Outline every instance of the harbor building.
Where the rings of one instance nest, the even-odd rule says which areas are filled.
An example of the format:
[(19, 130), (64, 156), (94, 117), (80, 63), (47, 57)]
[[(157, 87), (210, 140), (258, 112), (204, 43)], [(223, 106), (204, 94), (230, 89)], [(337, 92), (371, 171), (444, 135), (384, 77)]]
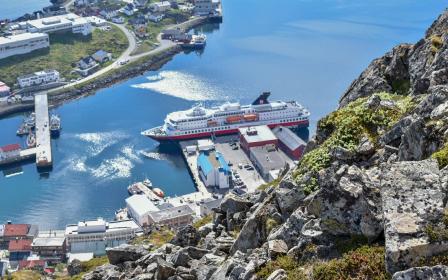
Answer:
[(142, 232), (141, 228), (132, 220), (107, 222), (100, 218), (99, 219), (90, 221), (82, 221), (75, 225), (68, 225), (65, 230), (66, 243), (68, 251), (71, 253), (92, 253), (96, 256), (104, 255), (106, 248), (115, 247), (120, 245), (126, 243)]
[(29, 53), (35, 50), (46, 48), (50, 47), (49, 36), (44, 33), (23, 33), (21, 34), (13, 35), (4, 37), (0, 37), (0, 59), (6, 58), (11, 56)]
[(259, 146), (250, 148), (250, 158), (256, 168), (264, 179), (269, 182), (277, 178), (280, 170), (284, 168), (286, 164), (285, 160), (280, 154), (280, 153), (274, 145), (266, 145), (264, 146)]
[(67, 14), (54, 16), (50, 17), (27, 21), (26, 26), (28, 32), (35, 33), (42, 33), (65, 32), (70, 31), (76, 34), (81, 34), (85, 36), (91, 34), (93, 28), (91, 24), (87, 19), (72, 13)]
[(220, 0), (194, 0), (194, 12), (196, 15), (203, 16), (212, 15), (216, 14), (218, 7), (219, 9), (220, 4)]
[(278, 144), (278, 140), (269, 127), (265, 125), (260, 126), (244, 127), (239, 128), (239, 134), (240, 144), (244, 151), (249, 154), (249, 149), (254, 147), (258, 147), (268, 145), (274, 145), (276, 148)]
[(3, 160), (20, 157), (21, 146), (18, 144), (9, 144), (0, 148), (0, 161)]
[(149, 213), (154, 212), (160, 211), (160, 209), (156, 207), (152, 201), (148, 199), (146, 195), (140, 195), (136, 194), (126, 199), (126, 206), (128, 210), (128, 215), (136, 221), (141, 227), (145, 227), (150, 225), (149, 218)]
[(299, 160), (302, 156), (306, 146), (306, 142), (303, 140), (287, 127), (279, 126), (280, 127), (275, 127), (272, 131), (279, 141), (279, 147), (290, 157), (295, 160)]
[(230, 184), (231, 176), (231, 170), (223, 156), (220, 152), (211, 150), (213, 151), (201, 151), (198, 157), (197, 162), (197, 166), (201, 180), (203, 181), (206, 187), (217, 187), (220, 189), (225, 189), (229, 188)]
[(4, 82), (0, 81), (0, 97), (5, 97), (10, 95), (10, 87), (7, 86)]
[(176, 207), (168, 208), (157, 212), (153, 212), (149, 213), (149, 220), (150, 224), (164, 225), (169, 227), (173, 227), (175, 228), (185, 226), (192, 223), (193, 219), (193, 215), (196, 213), (187, 205), (183, 205)]
[(171, 9), (171, 5), (169, 1), (160, 1), (162, 2), (158, 2), (152, 3), (149, 5), (149, 7), (153, 12), (160, 13), (165, 12)]
[(16, 240), (11, 240), (10, 239), (8, 248), (9, 254), (9, 261), (12, 262), (17, 262), (22, 260), (26, 260), (31, 254), (31, 248), (32, 240), (30, 239), (14, 239)]
[(43, 260), (51, 264), (56, 264), (65, 261), (67, 252), (66, 248), (65, 235), (65, 230), (54, 230), (52, 231), (40, 231), (37, 237), (33, 241), (31, 245), (32, 252), (37, 255)]
[(37, 225), (23, 224), (16, 224), (8, 223), (4, 225), (3, 229), (3, 233), (0, 237), (0, 248), (7, 248), (10, 240), (27, 239), (32, 240), (36, 235), (37, 237), (38, 229)]
[(51, 83), (60, 81), (60, 73), (56, 70), (45, 70), (43, 71), (39, 71), (32, 74), (21, 76), (17, 78), (18, 83), (21, 88), (25, 88), (33, 86), (37, 86)]

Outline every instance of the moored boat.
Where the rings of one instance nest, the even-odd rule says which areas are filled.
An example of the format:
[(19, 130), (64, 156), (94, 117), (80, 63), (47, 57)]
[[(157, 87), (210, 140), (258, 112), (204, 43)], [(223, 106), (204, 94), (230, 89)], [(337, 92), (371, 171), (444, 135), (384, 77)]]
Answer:
[(28, 148), (32, 148), (36, 146), (36, 138), (34, 133), (30, 132), (27, 138), (26, 143), (26, 144)]
[(18, 136), (22, 136), (26, 135), (30, 132), (30, 128), (24, 124), (20, 124), (22, 125), (20, 126), (16, 133)]
[(55, 137), (59, 136), (61, 128), (61, 121), (59, 117), (57, 115), (53, 114), (52, 114), (50, 118), (50, 132), (53, 137)]
[(206, 35), (202, 34), (198, 34), (200, 35), (192, 35), (190, 41), (183, 44), (181, 45), (185, 48), (192, 49), (201, 49), (205, 47), (206, 43)]

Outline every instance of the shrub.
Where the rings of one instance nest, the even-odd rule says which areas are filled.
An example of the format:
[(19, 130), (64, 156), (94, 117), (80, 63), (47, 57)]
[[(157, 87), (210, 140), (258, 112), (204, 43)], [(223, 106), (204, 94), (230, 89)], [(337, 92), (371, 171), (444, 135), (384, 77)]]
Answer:
[(349, 279), (375, 279), (377, 280), (390, 279), (390, 275), (386, 272), (384, 256), (385, 252), (384, 247), (374, 246), (364, 246), (344, 254), (341, 259), (336, 259), (326, 262), (315, 264), (313, 267), (313, 279), (318, 280)]
[(440, 168), (442, 168), (448, 165), (448, 146), (446, 143), (445, 146), (438, 151), (434, 153), (433, 153), (431, 157), (437, 160)]
[(267, 218), (266, 221), (266, 229), (268, 233), (272, 231), (272, 229), (273, 229), (278, 225), (277, 221), (272, 218)]
[(441, 36), (436, 35), (432, 35), (430, 38), (431, 42), (431, 45), (437, 49), (437, 50), (441, 48), (440, 47), (443, 45), (443, 41), (441, 37)]
[(257, 272), (257, 276), (261, 279), (267, 279), (275, 270), (279, 269), (283, 269), (287, 272), (288, 280), (304, 279), (308, 279), (298, 262), (297, 262), (292, 258), (288, 256), (280, 256), (275, 260), (268, 263)]
[(210, 215), (207, 215), (193, 223), (193, 226), (197, 229), (198, 229), (203, 226), (211, 222), (212, 222), (213, 218), (213, 216), (212, 214), (208, 214)]

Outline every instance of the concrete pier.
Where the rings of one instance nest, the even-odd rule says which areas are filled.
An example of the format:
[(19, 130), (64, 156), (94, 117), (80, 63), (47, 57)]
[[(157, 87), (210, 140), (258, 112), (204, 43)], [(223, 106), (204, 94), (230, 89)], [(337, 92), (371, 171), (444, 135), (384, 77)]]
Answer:
[(35, 94), (35, 109), (36, 125), (35, 129), (36, 139), (36, 164), (38, 168), (44, 168), (52, 166), (52, 154), (51, 145), (50, 128), (48, 108), (48, 99), (46, 94)]

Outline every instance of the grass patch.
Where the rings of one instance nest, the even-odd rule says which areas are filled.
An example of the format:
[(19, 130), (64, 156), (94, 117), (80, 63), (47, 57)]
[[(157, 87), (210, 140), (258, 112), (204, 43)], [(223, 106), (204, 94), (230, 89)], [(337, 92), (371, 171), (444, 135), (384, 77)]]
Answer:
[(331, 260), (327, 262), (320, 263), (313, 265), (313, 279), (316, 280), (350, 279), (373, 279), (380, 280), (391, 279), (390, 275), (386, 272), (385, 265), (385, 259), (384, 257), (385, 251), (384, 247), (376, 246), (364, 246), (344, 254), (342, 258)]
[(42, 277), (43, 276), (39, 273), (35, 271), (29, 270), (23, 270), (19, 271), (12, 273), (11, 278), (6, 278), (5, 276), (5, 279), (20, 280), (40, 280)]
[(19, 55), (0, 60), (0, 79), (11, 86), (15, 85), (17, 77), (23, 75), (47, 69), (55, 69), (59, 71), (64, 78), (69, 79), (78, 77), (77, 74), (71, 73), (74, 69), (72, 64), (75, 63), (84, 56), (90, 55), (100, 49), (107, 51), (112, 53), (115, 59), (128, 47), (128, 42), (124, 33), (115, 26), (111, 26), (111, 31), (103, 31), (99, 29), (95, 29), (92, 34), (85, 36), (78, 34), (71, 34), (66, 33), (62, 34), (50, 34), (50, 48), (35, 51), (29, 54)]
[(440, 168), (443, 168), (448, 165), (448, 146), (446, 143), (443, 148), (442, 148), (438, 151), (432, 154), (432, 158), (437, 160)]
[(319, 121), (318, 125), (320, 130), (329, 132), (329, 137), (317, 148), (304, 155), (293, 175), (296, 180), (301, 179), (304, 174), (311, 172), (312, 176), (308, 181), (307, 185), (302, 186), (306, 194), (308, 194), (318, 189), (317, 173), (322, 169), (328, 167), (331, 161), (330, 150), (336, 147), (341, 147), (351, 151), (355, 151), (360, 141), (364, 135), (368, 136), (372, 143), (377, 144), (379, 136), (378, 133), (378, 128), (388, 129), (398, 121), (405, 113), (410, 111), (415, 105), (411, 97), (382, 92), (377, 94), (383, 100), (394, 101), (396, 106), (392, 107), (380, 106), (379, 108), (369, 109), (365, 104), (369, 97), (360, 98), (350, 103), (343, 108), (333, 112)]
[(142, 236), (135, 238), (132, 242), (132, 244), (136, 245), (147, 244), (151, 244), (155, 246), (155, 248), (161, 247), (163, 245), (171, 241), (175, 235), (175, 233), (171, 230), (166, 228), (162, 228), (162, 229), (155, 231), (148, 235)]
[(203, 226), (212, 222), (213, 218), (213, 215), (211, 214), (205, 216), (193, 223), (193, 228), (194, 226), (197, 230), (198, 229)]
[(425, 229), (425, 233), (427, 234), (430, 241), (431, 242), (447, 241), (448, 239), (448, 209), (445, 209), (441, 220), (441, 225), (428, 225)]
[(260, 185), (257, 189), (260, 190), (265, 190), (270, 187), (278, 187), (282, 179), (282, 177), (280, 177), (270, 182)]
[(272, 218), (267, 218), (266, 221), (266, 229), (269, 234), (276, 226), (278, 226), (278, 225), (277, 221)]
[(131, 54), (131, 56), (133, 56), (148, 52), (154, 49), (155, 47), (155, 45), (146, 41), (143, 41)]
[(275, 260), (268, 263), (262, 268), (257, 272), (257, 276), (261, 279), (267, 279), (275, 270), (280, 269), (284, 269), (287, 274), (288, 280), (304, 279), (308, 279), (304, 271), (300, 266), (298, 262), (297, 262), (292, 258), (288, 256), (280, 256)]

